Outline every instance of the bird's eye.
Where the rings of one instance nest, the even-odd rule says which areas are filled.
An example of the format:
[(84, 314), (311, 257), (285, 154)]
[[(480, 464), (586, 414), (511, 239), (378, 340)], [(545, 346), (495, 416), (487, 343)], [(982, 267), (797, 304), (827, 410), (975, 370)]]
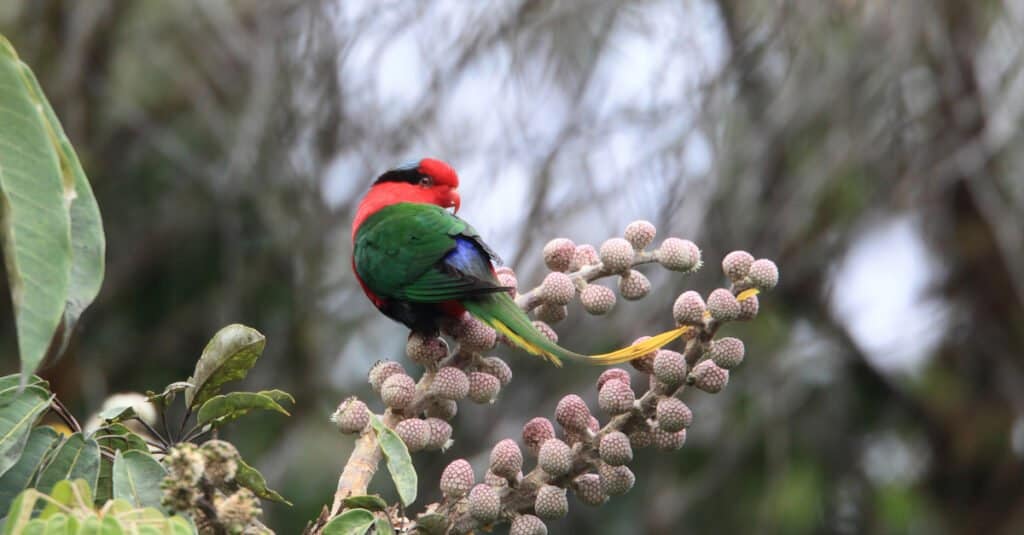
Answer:
[(420, 186), (425, 188), (430, 187), (433, 185), (433, 179), (430, 177), (425, 176), (420, 179), (419, 184)]

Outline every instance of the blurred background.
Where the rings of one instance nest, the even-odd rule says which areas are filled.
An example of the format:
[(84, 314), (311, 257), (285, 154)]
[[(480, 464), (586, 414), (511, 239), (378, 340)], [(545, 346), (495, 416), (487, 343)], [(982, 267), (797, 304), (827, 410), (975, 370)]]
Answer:
[[(647, 268), (657, 291), (598, 320), (575, 310), (557, 329), (569, 348), (596, 350), (671, 326), (671, 302), (686, 288), (707, 292), (725, 282), (718, 263), (733, 248), (776, 260), (783, 276), (779, 287), (762, 299), (758, 320), (722, 330), (747, 342), (747, 360), (720, 395), (685, 395), (696, 416), (685, 448), (674, 455), (643, 450), (636, 464), (637, 488), (599, 509), (571, 504), (569, 517), (551, 525), (552, 533), (1024, 533), (1024, 143), (1024, 3), (1020, 0), (790, 0), (392, 1), (8, 0), (0, 3), (0, 28), (36, 72), (81, 156), (104, 214), (109, 259), (102, 293), (83, 319), (69, 355), (45, 374), (77, 414), (88, 415), (112, 392), (154, 390), (188, 376), (207, 339), (225, 323), (243, 322), (267, 334), (267, 351), (243, 386), (284, 388), (298, 398), (292, 417), (245, 418), (226, 433), (295, 507), (268, 505), (270, 526), (294, 534), (329, 501), (353, 440), (334, 431), (326, 418), (341, 399), (355, 393), (380, 408), (364, 380), (378, 358), (404, 359), (405, 330), (375, 313), (349, 272), (349, 223), (355, 204), (377, 173), (426, 154), (449, 160), (462, 176), (463, 214), (531, 287), (543, 276), (540, 249), (552, 237), (598, 244), (635, 219), (650, 219), (667, 236), (690, 238), (702, 247), (707, 267), (693, 277)], [(558, 397), (573, 391), (593, 402), (597, 369), (572, 366), (560, 370), (504, 349), (517, 376), (493, 407), (461, 406), (452, 450), (414, 457), (421, 472), (420, 505), (439, 498), (436, 475), (452, 459), (466, 455), (482, 473), (489, 447), (535, 415), (551, 416)], [(2, 373), (15, 369), (13, 322), (7, 298), (0, 300)], [(394, 495), (383, 476), (374, 490)]]

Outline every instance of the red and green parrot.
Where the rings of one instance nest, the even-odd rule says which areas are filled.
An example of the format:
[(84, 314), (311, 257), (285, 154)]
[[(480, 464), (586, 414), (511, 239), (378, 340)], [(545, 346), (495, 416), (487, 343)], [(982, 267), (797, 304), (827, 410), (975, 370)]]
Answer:
[(461, 202), (457, 189), (459, 182), (456, 172), (442, 160), (426, 158), (418, 162), (389, 170), (378, 177), (358, 207), (352, 226), (354, 272), (364, 292), (382, 313), (423, 335), (436, 336), (443, 318), (460, 318), (465, 311), (503, 334), (519, 348), (559, 365), (563, 359), (606, 365), (625, 362), (649, 353), (681, 336), (688, 327), (671, 330), (613, 352), (597, 355), (582, 355), (559, 346), (534, 327), (526, 313), (517, 306), (505, 287), (499, 284), (494, 268), (497, 257), (469, 224), (455, 215)]

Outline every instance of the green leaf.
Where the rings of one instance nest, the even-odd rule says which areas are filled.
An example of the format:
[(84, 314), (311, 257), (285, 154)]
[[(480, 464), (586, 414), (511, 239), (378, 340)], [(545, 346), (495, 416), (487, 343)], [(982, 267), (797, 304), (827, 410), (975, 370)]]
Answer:
[(343, 502), (344, 506), (348, 508), (362, 508), (374, 511), (380, 511), (386, 509), (388, 505), (379, 495), (374, 494), (372, 495), (364, 495), (350, 496), (344, 499)]
[(102, 518), (100, 535), (124, 535), (125, 532), (119, 521), (116, 518), (109, 516)]
[(202, 405), (197, 415), (197, 425), (204, 425), (209, 423), (216, 428), (242, 416), (255, 409), (275, 411), (290, 417), (290, 414), (272, 397), (265, 392), (233, 392), (225, 395), (218, 395), (211, 398)]
[[(0, 377), (0, 405), (4, 405), (7, 398), (20, 392), (21, 388), (21, 377), (18, 373)], [(49, 386), (48, 382), (37, 376), (33, 375), (28, 380), (25, 386), (38, 386), (49, 392)]]
[(292, 503), (285, 499), (278, 493), (268, 488), (265, 480), (261, 473), (246, 463), (242, 459), (238, 459), (238, 467), (235, 479), (240, 486), (247, 488), (261, 498), (285, 504), (290, 506)]
[(95, 439), (85, 437), (82, 433), (75, 433), (68, 437), (56, 452), (50, 462), (43, 470), (39, 477), (36, 487), (43, 492), (49, 492), (59, 480), (80, 478), (85, 480), (89, 488), (95, 488), (99, 474), (100, 456), (99, 446)]
[(194, 386), (190, 383), (185, 381), (178, 381), (167, 385), (162, 393), (158, 394), (151, 392), (147, 392), (147, 400), (159, 407), (167, 407), (175, 398), (177, 393)]
[(321, 532), (322, 535), (362, 535), (374, 524), (374, 515), (369, 511), (362, 509), (351, 509), (337, 516), (326, 524)]
[(389, 520), (381, 517), (377, 517), (374, 524), (376, 531), (376, 535), (394, 535), (395, 533), (391, 524)]
[(113, 497), (120, 499), (125, 499), (137, 507), (160, 507), (162, 492), (160, 485), (166, 474), (164, 467), (149, 454), (139, 451), (129, 451), (123, 452), (118, 451), (115, 455), (112, 471), (113, 485)]
[(238, 324), (233, 324), (219, 330), (208, 343), (196, 365), (193, 376), (187, 381), (193, 385), (185, 390), (186, 405), (191, 408), (197, 407), (218, 393), (221, 386), (230, 381), (243, 379), (263, 351), (265, 344), (265, 336), (252, 328)]
[(117, 406), (108, 408), (98, 413), (97, 417), (102, 421), (113, 423), (117, 423), (135, 418), (137, 415), (132, 405), (126, 406)]
[(25, 526), (23, 531), (18, 532), (19, 535), (46, 535), (46, 521), (39, 519), (33, 519)]
[(45, 535), (75, 535), (78, 530), (78, 523), (76, 519), (67, 515), (61, 513), (50, 517), (46, 523), (45, 531)]
[[(98, 429), (91, 436), (97, 441), (101, 448), (115, 452), (120, 451), (138, 451), (148, 453), (149, 449), (142, 437), (132, 431), (123, 424), (118, 423), (105, 426)], [(102, 504), (113, 497), (113, 483), (112, 474), (113, 464), (111, 460), (101, 456), (100, 469), (95, 491), (97, 504)]]
[(19, 459), (0, 479), (0, 511), (6, 511), (16, 495), (26, 488), (30, 486), (33, 478), (41, 469), (45, 457), (59, 442), (59, 436), (57, 432), (49, 427), (42, 426), (32, 429)]
[(0, 227), (16, 324), (22, 380), (26, 381), (43, 359), (63, 316), (70, 283), (71, 257), (71, 225), (69, 204), (75, 194), (73, 176), (65, 181), (55, 134), (49, 126), (42, 104), (36, 98), (32, 82), (26, 79), (23, 65), (10, 43), (0, 35), (0, 115), (4, 118), (0, 123), (0, 201), (4, 215)]
[(23, 533), (26, 526), (29, 522), (35, 509), (37, 503), (44, 495), (35, 489), (26, 489), (15, 498), (7, 514), (3, 532), (5, 535)]
[(449, 521), (447, 516), (437, 513), (419, 514), (416, 519), (415, 527), (417, 531), (429, 535), (445, 535), (448, 531)]
[(0, 475), (4, 474), (17, 463), (28, 439), (32, 428), (41, 415), (48, 409), (52, 396), (42, 387), (34, 385), (25, 387), (21, 392), (17, 392), (17, 386), (12, 386), (10, 391), (6, 393), (0, 392)]
[(398, 491), (402, 504), (406, 506), (415, 501), (417, 492), (417, 475), (409, 453), (404, 443), (394, 431), (384, 425), (376, 415), (370, 414), (370, 423), (376, 433), (381, 449), (387, 461), (386, 465)]

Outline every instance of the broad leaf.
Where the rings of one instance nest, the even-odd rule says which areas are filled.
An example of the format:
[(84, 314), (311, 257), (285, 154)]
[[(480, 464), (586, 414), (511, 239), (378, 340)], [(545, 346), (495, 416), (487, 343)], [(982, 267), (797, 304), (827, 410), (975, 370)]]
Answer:
[(119, 423), (136, 417), (137, 415), (132, 405), (122, 406), (111, 407), (98, 413), (97, 417), (102, 421), (113, 423)]
[(137, 451), (118, 451), (115, 456), (112, 471), (114, 498), (126, 500), (137, 507), (159, 507), (162, 495), (160, 485), (166, 474), (165, 468), (148, 453)]
[(278, 493), (268, 488), (265, 480), (261, 473), (240, 459), (237, 460), (238, 467), (235, 479), (240, 486), (247, 488), (260, 497), (269, 500), (288, 505), (293, 505), (289, 501), (285, 499)]
[(58, 444), (60, 438), (57, 432), (49, 427), (42, 426), (32, 429), (19, 459), (0, 479), (0, 511), (6, 511), (17, 494), (30, 486), (34, 477), (41, 470), (46, 454)]
[(337, 516), (327, 523), (321, 531), (322, 535), (363, 535), (374, 524), (374, 515), (369, 511), (362, 509), (351, 509)]
[(49, 492), (57, 482), (67, 479), (84, 479), (87, 483), (89, 488), (95, 488), (99, 473), (100, 457), (99, 444), (92, 438), (87, 438), (81, 433), (75, 433), (68, 437), (55, 453), (49, 463), (40, 474), (36, 487), (43, 492)]
[(17, 392), (17, 386), (12, 386), (8, 392), (0, 392), (0, 475), (4, 474), (17, 462), (21, 455), (32, 428), (41, 415), (48, 409), (51, 399), (49, 392), (39, 386), (34, 385), (25, 387), (21, 392)]
[(218, 395), (211, 398), (202, 405), (197, 415), (197, 425), (204, 425), (209, 423), (217, 427), (243, 416), (253, 410), (268, 410), (278, 412), (287, 416), (291, 415), (272, 397), (266, 392), (233, 392), (225, 395)]
[[(18, 374), (13, 374), (0, 377), (0, 406), (4, 405), (7, 398), (20, 392), (21, 388), (21, 376)], [(49, 392), (49, 383), (37, 376), (33, 375), (27, 381), (26, 386), (38, 386)]]
[(426, 513), (417, 516), (415, 525), (417, 532), (421, 532), (428, 535), (443, 535), (447, 533), (450, 522), (447, 516), (437, 513)]
[(25, 69), (10, 43), (0, 35), (0, 127), (0, 196), (4, 209), (4, 216), (0, 226), (17, 331), (22, 380), (26, 381), (42, 360), (63, 317), (70, 282), (71, 258), (71, 224), (68, 206), (75, 194), (74, 178), (62, 174), (60, 153), (56, 143), (56, 135), (49, 126), (42, 103), (37, 100), (32, 83), (25, 78)]
[(377, 517), (374, 522), (374, 526), (376, 530), (376, 535), (394, 535), (395, 533), (391, 524), (389, 520), (381, 517)]
[(167, 385), (163, 392), (158, 394), (151, 392), (147, 392), (147, 400), (159, 407), (167, 407), (175, 398), (178, 392), (181, 392), (193, 386), (191, 383), (184, 381), (179, 381)]
[(371, 495), (363, 495), (349, 496), (343, 500), (343, 505), (348, 508), (362, 508), (374, 511), (385, 510), (389, 505), (377, 494)]
[(265, 337), (255, 329), (239, 324), (233, 324), (219, 330), (206, 346), (196, 366), (193, 376), (187, 381), (193, 385), (185, 390), (186, 403), (190, 408), (199, 406), (218, 393), (221, 386), (230, 381), (243, 379), (263, 351), (265, 344)]
[(392, 430), (384, 425), (376, 415), (371, 414), (370, 422), (375, 432), (382, 451), (386, 459), (386, 464), (397, 489), (403, 505), (407, 506), (415, 501), (417, 492), (417, 474), (406, 446), (399, 436)]
[(24, 533), (25, 528), (29, 523), (36, 505), (43, 496), (43, 494), (34, 489), (27, 489), (16, 497), (7, 513), (3, 534), (11, 534)]

